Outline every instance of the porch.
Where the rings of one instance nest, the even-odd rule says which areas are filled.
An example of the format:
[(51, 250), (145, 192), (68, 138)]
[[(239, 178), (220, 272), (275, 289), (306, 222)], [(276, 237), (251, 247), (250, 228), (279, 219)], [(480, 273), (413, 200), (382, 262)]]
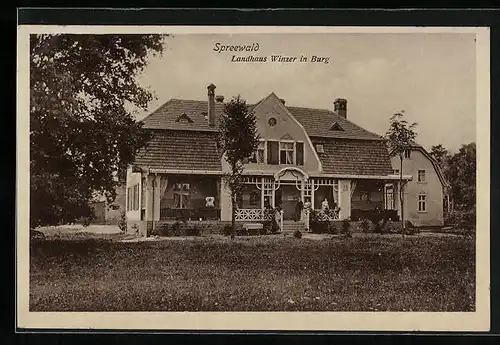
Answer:
[[(236, 216), (236, 221), (262, 221), (268, 218), (265, 213), (269, 210), (276, 210), (280, 212), (281, 222), (293, 220), (307, 223), (311, 209), (324, 220), (340, 220), (344, 219), (359, 220), (372, 217), (375, 212), (381, 212), (385, 218), (395, 220), (399, 219), (397, 198), (398, 182), (393, 179), (376, 178), (372, 179), (364, 178), (346, 180), (333, 178), (313, 177), (297, 174), (290, 174), (282, 176), (245, 176), (244, 181), (245, 186), (237, 205)], [(303, 210), (297, 215), (297, 203), (302, 202)]]
[(218, 176), (174, 175), (170, 175), (161, 195), (159, 220), (179, 220), (183, 221), (190, 220), (196, 220), (200, 221), (207, 220), (220, 220), (220, 179)]

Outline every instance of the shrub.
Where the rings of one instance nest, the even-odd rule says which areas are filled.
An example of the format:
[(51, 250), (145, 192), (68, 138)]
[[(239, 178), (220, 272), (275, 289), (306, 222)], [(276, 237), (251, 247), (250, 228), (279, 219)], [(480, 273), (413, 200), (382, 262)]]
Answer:
[(173, 236), (181, 236), (181, 223), (177, 221), (176, 222), (172, 224), (171, 231)]
[(38, 240), (45, 239), (45, 236), (43, 232), (35, 230), (30, 230), (30, 238), (33, 240)]
[(338, 222), (326, 222), (327, 227), (327, 231), (325, 231), (329, 234), (338, 234), (341, 232), (339, 224), (340, 225), (342, 225)]
[(186, 235), (189, 236), (201, 236), (201, 229), (199, 227), (195, 226), (191, 227), (188, 227), (186, 230)]
[(475, 208), (473, 209), (461, 209), (452, 211), (447, 213), (444, 223), (447, 225), (463, 229), (472, 229), (475, 227), (476, 219), (476, 212)]
[(344, 219), (342, 222), (342, 232), (343, 234), (347, 234), (349, 231), (350, 226), (350, 222), (349, 219)]
[(295, 239), (296, 238), (298, 239), (302, 238), (302, 234), (300, 230), (296, 230), (293, 235)]
[(280, 230), (280, 228), (276, 220), (277, 219), (272, 219), (271, 224), (271, 233), (274, 234), (278, 233)]
[(123, 211), (120, 213), (120, 217), (118, 221), (118, 226), (121, 231), (124, 232), (126, 231), (127, 224), (126, 223), (126, 215), (125, 211)]
[(84, 227), (88, 227), (92, 222), (92, 217), (85, 217), (84, 219), (83, 217), (82, 224)]
[(169, 224), (165, 223), (161, 224), (160, 225), (160, 226), (155, 229), (156, 234), (155, 235), (167, 237), (172, 235), (172, 233), (169, 227)]
[[(362, 232), (366, 233), (370, 232), (372, 224), (370, 220), (366, 219), (363, 219), (359, 225), (362, 231)], [(376, 225), (375, 223), (375, 228), (379, 227), (380, 229), (380, 225), (377, 223)]]
[(312, 233), (318, 234), (327, 233), (328, 231), (329, 222), (323, 221), (311, 221), (310, 224), (310, 229)]
[(231, 224), (226, 224), (223, 229), (223, 233), (225, 236), (229, 236), (233, 234), (233, 229)]

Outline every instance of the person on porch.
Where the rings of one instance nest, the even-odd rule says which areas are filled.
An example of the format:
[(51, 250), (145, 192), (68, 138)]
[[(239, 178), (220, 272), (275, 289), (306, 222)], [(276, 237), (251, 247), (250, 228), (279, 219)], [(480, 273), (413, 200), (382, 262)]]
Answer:
[(296, 222), (301, 220), (301, 216), (303, 208), (303, 204), (300, 198), (297, 198), (296, 207), (295, 205), (294, 221)]
[(327, 198), (325, 198), (321, 204), (321, 207), (323, 211), (325, 211), (329, 209), (329, 204)]

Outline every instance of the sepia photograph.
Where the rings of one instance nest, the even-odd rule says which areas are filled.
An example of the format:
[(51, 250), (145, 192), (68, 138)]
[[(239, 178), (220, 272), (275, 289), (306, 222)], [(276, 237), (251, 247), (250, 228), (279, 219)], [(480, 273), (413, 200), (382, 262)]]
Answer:
[(184, 27), (87, 27), (27, 26), (18, 33), (18, 202), (25, 200), (17, 212), (18, 288), (18, 322), (25, 327), (163, 329), (481, 330), (489, 328), (489, 201), (488, 171), (489, 160), (489, 82), (489, 41), (488, 30), (477, 28), (392, 28), (303, 28), (213, 27), (205, 29)]

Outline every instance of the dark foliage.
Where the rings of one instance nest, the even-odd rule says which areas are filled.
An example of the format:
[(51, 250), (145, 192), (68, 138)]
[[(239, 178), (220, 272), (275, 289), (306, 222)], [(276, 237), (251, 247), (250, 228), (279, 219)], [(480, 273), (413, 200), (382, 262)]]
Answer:
[(88, 204), (93, 192), (103, 193), (111, 202), (116, 197), (115, 188), (118, 182), (115, 176), (123, 177), (126, 167), (133, 159), (138, 150), (147, 143), (150, 134), (142, 129), (142, 124), (135, 121), (130, 109), (147, 107), (153, 95), (137, 83), (136, 77), (146, 65), (149, 54), (161, 52), (163, 48), (163, 37), (159, 35), (95, 35), (51, 34), (51, 35), (30, 35), (30, 227), (72, 222), (76, 219), (90, 216), (92, 211)]

